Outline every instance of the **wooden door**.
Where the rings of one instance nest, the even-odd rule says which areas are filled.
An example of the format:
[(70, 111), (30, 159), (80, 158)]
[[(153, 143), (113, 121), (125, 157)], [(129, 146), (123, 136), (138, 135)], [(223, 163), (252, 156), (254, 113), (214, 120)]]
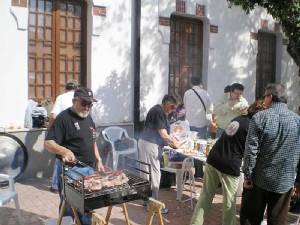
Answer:
[(29, 38), (28, 57), (29, 69), (28, 73), (29, 87), (29, 98), (37, 100), (48, 99), (54, 100), (56, 96), (64, 92), (66, 82), (70, 79), (77, 79), (82, 85), (86, 85), (86, 41), (85, 37), (86, 17), (86, 7), (84, 2), (79, 0), (29, 0)]
[(179, 96), (183, 97), (185, 91), (191, 87), (190, 80), (191, 76), (200, 76), (202, 79), (202, 69), (203, 47), (203, 25), (202, 21), (178, 16), (171, 16), (171, 31), (169, 57), (170, 62), (169, 65), (169, 93), (175, 96)]
[(262, 97), (264, 93), (264, 89), (268, 83), (274, 83), (276, 79), (275, 80), (276, 70), (276, 35), (272, 33), (262, 31), (258, 31), (258, 50), (257, 59), (256, 82), (256, 99), (262, 98)]

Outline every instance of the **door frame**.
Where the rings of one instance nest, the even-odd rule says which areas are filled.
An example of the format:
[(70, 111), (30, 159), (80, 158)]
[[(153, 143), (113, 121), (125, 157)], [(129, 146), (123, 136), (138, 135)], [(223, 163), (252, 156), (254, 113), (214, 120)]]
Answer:
[[(202, 21), (203, 25), (203, 47), (202, 66), (202, 83), (203, 87), (207, 89), (208, 83), (208, 70), (209, 56), (210, 36), (210, 20), (205, 16), (196, 16), (188, 14), (184, 14), (176, 12), (175, 12), (170, 15), (170, 20), (172, 16), (179, 17), (180, 17), (184, 19), (190, 19)], [(171, 36), (171, 31), (170, 34)]]

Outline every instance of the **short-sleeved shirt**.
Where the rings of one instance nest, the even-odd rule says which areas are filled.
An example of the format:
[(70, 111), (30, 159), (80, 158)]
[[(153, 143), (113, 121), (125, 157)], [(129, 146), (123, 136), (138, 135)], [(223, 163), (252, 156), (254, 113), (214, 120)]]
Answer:
[(62, 94), (58, 96), (57, 97), (54, 104), (53, 108), (51, 112), (52, 113), (56, 115), (57, 115), (64, 110), (72, 106), (72, 100), (74, 96), (74, 90), (70, 90), (72, 91), (67, 91), (67, 92)]
[(211, 165), (217, 169), (221, 172), (233, 176), (240, 176), (240, 169), (245, 148), (245, 144), (248, 131), (249, 123), (250, 119), (246, 116), (242, 115), (233, 119), (222, 134), (222, 135), (217, 141), (210, 152), (207, 159), (207, 163)]
[(85, 163), (89, 165), (93, 165), (95, 161), (94, 148), (95, 129), (95, 125), (90, 115), (88, 117), (84, 118), (79, 117), (70, 107), (62, 112), (57, 116), (46, 137), (46, 140), (54, 140), (58, 144), (65, 147), (73, 152), (76, 158), (80, 161)]
[[(201, 128), (207, 126), (211, 121), (208, 120), (207, 115), (210, 115), (213, 111), (213, 105), (211, 102), (210, 97), (207, 91), (203, 89), (198, 86), (193, 86), (192, 89), (187, 90), (184, 95), (183, 99), (184, 105), (186, 112), (186, 118), (189, 122), (190, 126)], [(194, 91), (196, 91), (201, 98), (203, 102), (203, 104), (201, 101)], [(205, 109), (204, 107), (205, 104)]]
[(140, 136), (141, 139), (163, 146), (164, 145), (164, 141), (160, 135), (158, 131), (158, 130), (163, 129), (169, 130), (169, 125), (166, 114), (164, 112), (161, 106), (162, 105), (154, 105), (149, 111), (146, 117), (145, 126)]

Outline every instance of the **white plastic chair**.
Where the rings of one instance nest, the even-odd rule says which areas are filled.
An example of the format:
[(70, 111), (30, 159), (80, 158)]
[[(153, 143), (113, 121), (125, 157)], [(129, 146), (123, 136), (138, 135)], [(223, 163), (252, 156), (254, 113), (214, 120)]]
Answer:
[(15, 204), (16, 210), (17, 211), (18, 223), (21, 225), (21, 216), (20, 207), (18, 199), (18, 195), (16, 191), (15, 192), (15, 187), (13, 178), (11, 176), (4, 174), (0, 174), (0, 179), (2, 180), (6, 180), (10, 183), (8, 183), (8, 187), (2, 190), (0, 190), (0, 206), (5, 206), (3, 205), (7, 204), (13, 200)]
[[(176, 183), (177, 193), (176, 200), (183, 202), (191, 200), (191, 208), (193, 208), (193, 193), (195, 193), (195, 189), (194, 168), (194, 161), (192, 157), (187, 157), (181, 162), (168, 162), (168, 160), (165, 160), (165, 165), (168, 165), (165, 167), (161, 168), (161, 170), (176, 174)], [(191, 197), (187, 199), (182, 201), (182, 194), (184, 186), (187, 181), (189, 182), (190, 196)], [(171, 166), (173, 165), (178, 165), (182, 167), (180, 168), (175, 168)], [(166, 159), (166, 157), (163, 158)]]
[[(113, 164), (112, 168), (115, 170), (117, 169), (120, 155), (128, 155), (135, 154), (135, 157), (137, 157), (137, 142), (134, 138), (130, 138), (126, 130), (120, 127), (112, 126), (113, 127), (108, 127), (103, 130), (102, 133), (104, 139), (111, 144), (112, 148), (112, 150), (113, 151), (109, 152), (106, 162), (106, 166), (109, 163), (110, 159), (111, 155)], [(115, 146), (115, 142), (119, 140), (122, 140), (123, 137), (133, 143), (133, 146), (125, 150), (118, 151)]]

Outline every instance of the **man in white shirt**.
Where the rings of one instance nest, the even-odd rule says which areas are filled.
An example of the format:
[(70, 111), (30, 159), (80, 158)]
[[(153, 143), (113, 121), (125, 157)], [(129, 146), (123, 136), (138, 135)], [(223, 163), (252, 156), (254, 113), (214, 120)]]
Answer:
[(78, 81), (76, 80), (69, 80), (66, 85), (65, 88), (66, 92), (60, 95), (58, 95), (56, 99), (52, 110), (50, 116), (49, 126), (50, 128), (52, 124), (57, 115), (64, 110), (72, 106), (72, 101), (74, 94), (75, 89), (78, 87)]
[[(65, 88), (66, 92), (62, 94), (57, 96), (57, 97), (50, 115), (49, 126), (50, 127), (51, 127), (56, 117), (59, 113), (72, 106), (73, 103), (72, 100), (74, 96), (74, 91), (77, 89), (78, 85), (78, 81), (76, 80), (69, 80), (66, 85)], [(52, 181), (51, 188), (49, 189), (53, 192), (57, 192), (58, 190), (58, 166), (59, 160), (56, 158), (53, 170)]]
[(207, 138), (207, 130), (208, 126), (211, 122), (212, 118), (213, 105), (211, 102), (210, 97), (207, 91), (201, 87), (201, 82), (200, 77), (194, 75), (191, 79), (192, 88), (185, 92), (183, 100), (186, 111), (186, 118), (189, 122), (190, 126), (190, 130), (198, 132), (199, 138)]
[(217, 133), (217, 137), (220, 137), (222, 133), (230, 123), (232, 119), (238, 116), (243, 114), (247, 109), (249, 105), (247, 101), (242, 95), (244, 90), (244, 86), (242, 84), (238, 83), (233, 83), (230, 88), (230, 90), (229, 94), (225, 94), (215, 105), (214, 112), (215, 115), (218, 128)]

